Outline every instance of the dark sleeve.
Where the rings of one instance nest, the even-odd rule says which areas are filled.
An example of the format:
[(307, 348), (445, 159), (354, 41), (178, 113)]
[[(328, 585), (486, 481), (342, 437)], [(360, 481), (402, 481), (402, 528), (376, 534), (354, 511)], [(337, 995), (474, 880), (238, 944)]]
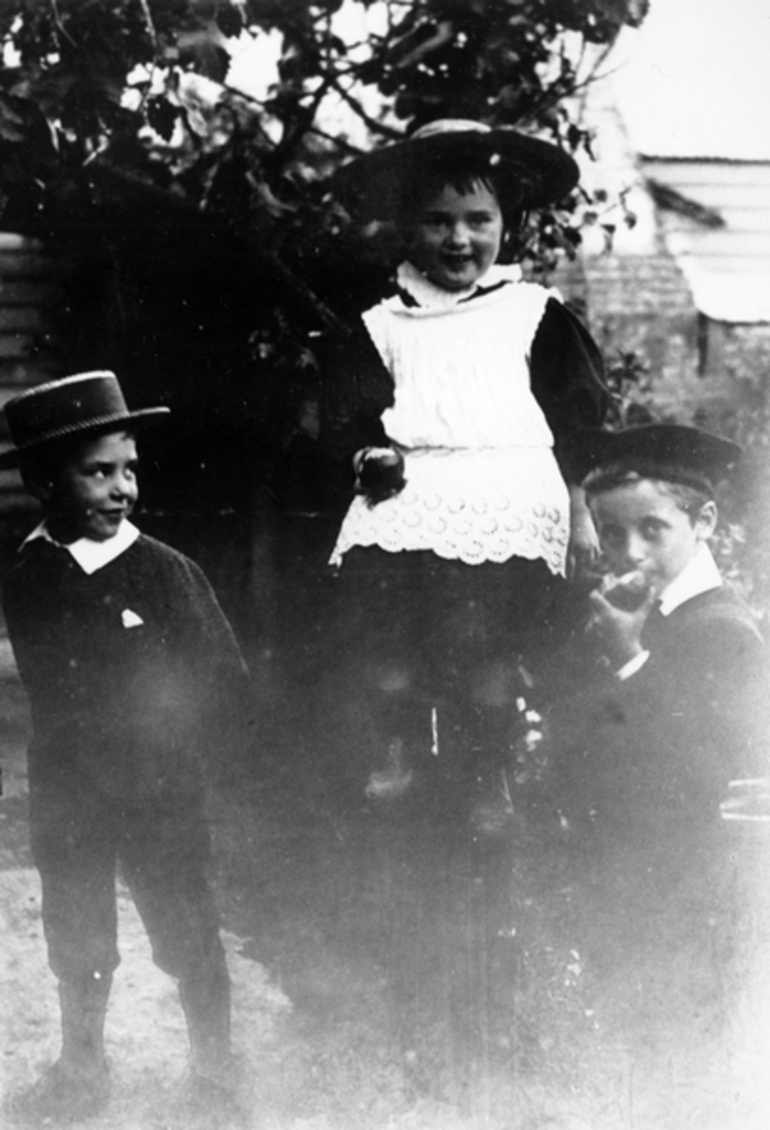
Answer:
[(189, 622), (199, 648), (196, 658), (203, 678), (214, 676), (225, 683), (232, 681), (237, 682), (247, 677), (247, 668), (231, 627), (206, 576), (196, 563), (184, 558), (185, 582), (180, 588), (186, 599), (185, 620)]
[(233, 631), (206, 576), (195, 562), (179, 555), (176, 562), (177, 577), (168, 595), (169, 605), (173, 607), (178, 655), (193, 678), (196, 691), (195, 711), (198, 717), (196, 732), (198, 747), (214, 780), (220, 782), (237, 778), (255, 752), (256, 729), (253, 714), (253, 698), (249, 673)]
[(331, 343), (322, 362), (324, 374), (321, 415), (320, 444), (331, 473), (342, 490), (353, 488), (352, 458), (355, 452), (366, 446), (382, 446), (388, 443), (381, 420), (382, 411), (393, 404), (393, 381), (363, 323), (359, 321), (348, 339)]
[(3, 583), (3, 605), (7, 629), (18, 671), (30, 701), (35, 730), (43, 729), (45, 719), (72, 719), (79, 715), (88, 699), (82, 688), (81, 674), (83, 667), (81, 654), (76, 652), (81, 636), (80, 625), (73, 625), (59, 599), (62, 582), (60, 572), (47, 567), (47, 563), (40, 560), (39, 546), (35, 542), (35, 550), (24, 550)]
[(531, 388), (554, 434), (556, 455), (566, 479), (574, 480), (566, 450), (567, 441), (577, 428), (601, 426), (609, 403), (609, 394), (605, 384), (603, 359), (597, 345), (579, 318), (557, 299), (550, 298), (532, 343), (530, 358)]
[(653, 646), (648, 662), (638, 675), (628, 680), (628, 692), (636, 698), (656, 697), (674, 726), (684, 727), (699, 738), (700, 749), (713, 751), (714, 762), (712, 769), (715, 779), (767, 775), (768, 687), (767, 657), (762, 639), (748, 612), (740, 606), (705, 604), (695, 614), (678, 622), (676, 631), (669, 634), (669, 643), (659, 654)]
[(603, 710), (592, 719), (591, 733), (585, 735), (584, 747), (591, 750), (590, 774), (596, 790), (604, 795), (603, 807), (618, 804), (618, 797), (625, 796), (631, 808), (694, 821), (715, 819), (732, 779), (766, 775), (766, 670), (763, 644), (755, 628), (744, 621), (738, 610), (721, 608), (681, 617), (669, 627), (665, 644), (651, 645), (649, 658), (640, 671), (623, 682), (614, 679), (603, 698)]
[(645, 841), (651, 843), (655, 828), (688, 827), (718, 819), (719, 805), (727, 794), (730, 779), (767, 776), (767, 667), (763, 642), (746, 609), (713, 606), (685, 611), (667, 628), (666, 639), (650, 640), (650, 656), (642, 668), (623, 682), (602, 671), (559, 698), (549, 716), (551, 751), (548, 799), (551, 813), (557, 808), (585, 828), (601, 828), (606, 817), (621, 834), (631, 836), (633, 827), (646, 828)]

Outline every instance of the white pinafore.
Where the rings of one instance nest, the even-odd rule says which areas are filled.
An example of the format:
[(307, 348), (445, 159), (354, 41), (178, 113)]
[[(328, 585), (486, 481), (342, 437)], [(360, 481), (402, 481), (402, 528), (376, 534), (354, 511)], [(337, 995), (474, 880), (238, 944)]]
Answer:
[(513, 557), (542, 558), (554, 574), (564, 574), (569, 533), (569, 494), (553, 453), (553, 434), (530, 388), (529, 357), (531, 345), (549, 299), (559, 295), (539, 285), (521, 281), (519, 268), (493, 267), (483, 277), (484, 291), (447, 292), (432, 285), (408, 263), (399, 268), (398, 284), (420, 304), (408, 305), (399, 295), (385, 300), (365, 313), (363, 321), (394, 382), (394, 405), (381, 415), (387, 436), (404, 454), (407, 485), (399, 495), (370, 507), (360, 495), (353, 500), (343, 523), (330, 561), (338, 565), (353, 546), (376, 546), (391, 552), (429, 549), (440, 557), (472, 564), (505, 561)]

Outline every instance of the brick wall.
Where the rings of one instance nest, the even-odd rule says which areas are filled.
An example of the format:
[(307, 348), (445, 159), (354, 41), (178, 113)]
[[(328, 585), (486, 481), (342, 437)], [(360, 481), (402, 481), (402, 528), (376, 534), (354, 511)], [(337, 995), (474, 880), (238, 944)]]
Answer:
[[(592, 146), (598, 160), (584, 162), (581, 181), (586, 189), (605, 193), (609, 209), (599, 220), (616, 225), (611, 251), (599, 223), (585, 229), (580, 254), (586, 280), (586, 318), (593, 333), (607, 353), (635, 352), (649, 369), (656, 405), (686, 421), (696, 414), (706, 422), (715, 422), (734, 407), (746, 407), (767, 384), (770, 373), (770, 325), (741, 323), (751, 304), (738, 304), (737, 318), (730, 322), (707, 317), (698, 309), (691, 287), (672, 252), (687, 230), (699, 255), (714, 250), (708, 269), (731, 269), (727, 284), (729, 293), (751, 284), (766, 295), (767, 283), (750, 284), (747, 277), (770, 258), (770, 230), (766, 221), (770, 168), (724, 162), (656, 162), (642, 158), (634, 148), (617, 105), (612, 79), (590, 85), (586, 97), (586, 119), (597, 132)], [(649, 189), (650, 177), (719, 212), (727, 222), (725, 228), (711, 228), (675, 212), (661, 210)], [(627, 228), (621, 210), (611, 204), (622, 194), (637, 223)]]
[(609, 360), (618, 352), (635, 352), (649, 370), (656, 407), (686, 422), (696, 415), (705, 423), (715, 423), (731, 410), (745, 405), (767, 383), (770, 376), (770, 324), (734, 325), (709, 319), (698, 311), (686, 281), (674, 258), (663, 249), (647, 255), (610, 255), (587, 258), (583, 264), (586, 282), (586, 315), (589, 326)]

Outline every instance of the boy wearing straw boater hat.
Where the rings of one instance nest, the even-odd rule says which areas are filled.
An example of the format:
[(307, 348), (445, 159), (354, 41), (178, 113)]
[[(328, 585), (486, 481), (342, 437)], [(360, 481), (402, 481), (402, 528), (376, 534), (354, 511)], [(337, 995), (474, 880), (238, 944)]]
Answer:
[(191, 1044), (190, 1070), (180, 1102), (204, 1104), (211, 1126), (234, 1102), (229, 1027), (229, 980), (214, 901), (204, 873), (209, 853), (209, 835), (203, 811), (202, 755), (214, 753), (215, 728), (235, 705), (234, 692), (245, 689), (246, 672), (235, 638), (204, 575), (190, 559), (140, 532), (129, 520), (138, 497), (136, 435), (168, 413), (163, 407), (129, 410), (114, 373), (90, 372), (39, 385), (7, 403), (5, 411), (14, 447), (1, 457), (3, 467), (18, 466), (25, 484), (41, 503), (44, 519), (25, 541), (3, 587), (3, 602), (11, 643), (31, 707), (33, 734), (28, 753), (31, 843), (42, 884), (42, 916), (51, 967), (59, 983), (62, 1034), (61, 1057), (34, 1085), (11, 1102), (14, 1114), (58, 1123), (93, 1116), (107, 1104), (111, 1086), (102, 1036), (113, 974), (118, 964), (115, 871), (118, 860), (150, 938), (156, 964), (177, 979)]

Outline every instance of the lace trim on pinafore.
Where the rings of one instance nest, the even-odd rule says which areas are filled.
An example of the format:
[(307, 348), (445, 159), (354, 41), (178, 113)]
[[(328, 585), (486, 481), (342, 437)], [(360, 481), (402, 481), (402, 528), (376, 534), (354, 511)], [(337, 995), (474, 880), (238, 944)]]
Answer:
[(511, 268), (494, 268), (484, 276), (484, 294), (441, 292), (406, 264), (399, 273), (399, 284), (421, 304), (408, 306), (399, 295), (386, 300), (363, 315), (366, 327), (395, 383), (394, 405), (382, 414), (386, 434), (404, 453), (407, 484), (402, 493), (371, 508), (362, 497), (355, 497), (343, 522), (330, 562), (337, 565), (352, 546), (376, 546), (389, 551), (430, 550), (441, 557), (474, 564), (486, 561), (502, 562), (512, 557), (542, 558), (554, 573), (564, 573), (569, 532), (569, 495), (553, 453), (553, 438), (546, 419), (530, 389), (529, 350), (547, 302), (555, 293), (537, 285), (521, 282)]

